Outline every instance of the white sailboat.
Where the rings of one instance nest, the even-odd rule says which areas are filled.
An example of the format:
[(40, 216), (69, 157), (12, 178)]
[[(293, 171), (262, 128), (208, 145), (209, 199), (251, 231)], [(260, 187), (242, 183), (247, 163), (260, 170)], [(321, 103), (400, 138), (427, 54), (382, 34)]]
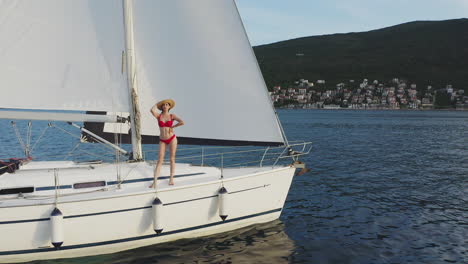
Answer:
[(291, 151), (293, 145), (288, 143), (268, 96), (266, 87), (237, 10), (234, 0), (75, 0), (71, 1), (55, 0), (0, 0), (0, 82), (4, 96), (0, 97), (0, 119), (13, 119), (85, 122), (85, 128), (80, 128), (88, 137), (114, 148), (122, 154), (129, 154), (109, 138), (118, 135), (132, 143), (132, 155), (129, 161), (112, 163), (59, 161), (31, 161), (22, 163), (19, 169), (6, 170), (0, 177), (0, 263), (22, 262), (41, 259), (67, 258), (111, 253), (158, 243), (213, 234), (277, 219), (280, 215), (296, 168), (292, 165), (262, 166), (270, 148), (266, 149), (258, 166), (224, 167), (221, 153), (221, 166), (211, 167), (178, 162), (175, 187), (167, 184), (168, 167), (163, 166), (156, 190), (148, 188), (153, 178), (154, 162), (145, 161), (141, 143), (155, 143), (159, 132), (149, 110), (158, 99), (173, 98), (177, 101), (176, 113), (188, 123), (176, 131), (180, 144), (282, 146), (276, 161), (286, 157), (293, 161), (306, 152), (306, 144), (301, 144), (302, 152)]

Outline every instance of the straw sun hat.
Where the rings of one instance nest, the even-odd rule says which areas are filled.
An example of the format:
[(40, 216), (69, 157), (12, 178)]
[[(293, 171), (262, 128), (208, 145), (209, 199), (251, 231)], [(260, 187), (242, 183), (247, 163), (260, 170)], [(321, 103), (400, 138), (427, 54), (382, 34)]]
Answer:
[(170, 106), (172, 110), (175, 106), (175, 101), (171, 99), (166, 99), (164, 100), (163, 100), (157, 103), (157, 108), (160, 110), (162, 110), (162, 106), (166, 103), (168, 103)]

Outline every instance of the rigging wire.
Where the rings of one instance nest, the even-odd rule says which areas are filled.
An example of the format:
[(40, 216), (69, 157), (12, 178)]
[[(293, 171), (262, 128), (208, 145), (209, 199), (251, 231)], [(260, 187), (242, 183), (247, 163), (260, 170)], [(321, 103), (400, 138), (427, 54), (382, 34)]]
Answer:
[[(63, 157), (67, 158), (71, 157), (74, 151), (76, 151), (81, 143), (85, 142), (85, 139), (80, 136), (75, 135), (72, 133), (60, 127), (55, 125), (52, 123), (48, 123), (47, 127), (43, 129), (40, 135), (32, 147), (30, 147), (32, 139), (32, 124), (33, 123), (29, 122), (26, 134), (26, 144), (24, 141), (16, 122), (12, 121), (11, 124), (14, 130), (16, 136), (21, 147), (26, 155), (28, 156), (31, 154), (38, 144), (43, 138), (45, 134), (50, 127), (55, 128), (70, 136), (74, 138), (79, 139), (79, 142), (75, 145), (71, 151), (64, 155), (48, 156), (49, 157)], [(99, 142), (96, 146), (97, 146), (103, 151), (108, 154), (114, 152), (109, 152), (110, 149), (114, 150), (113, 149)], [(94, 154), (84, 150), (79, 150), (84, 153), (101, 159), (106, 157), (105, 155), (101, 155)]]
[(46, 131), (47, 131), (50, 126), (51, 128), (51, 123), (48, 123), (48, 126), (44, 129), (43, 130), (41, 134), (37, 140), (36, 140), (35, 144), (31, 147), (30, 152), (31, 153), (32, 153), (36, 146), (40, 141), (44, 135)]
[[(58, 126), (53, 125), (53, 127), (58, 129), (63, 132), (75, 138), (80, 140), (81, 143), (83, 139), (81, 136), (79, 136), (75, 135), (64, 129)], [(110, 153), (114, 153), (113, 152), (113, 148), (109, 146), (105, 145), (102, 143), (98, 141), (98, 146), (103, 150), (109, 152), (109, 150), (112, 150)]]
[(67, 158), (69, 158), (74, 151), (80, 146), (81, 142), (82, 141), (78, 142), (75, 146), (76, 147), (73, 147), (71, 151), (67, 152), (69, 153), (64, 156)]
[(26, 147), (24, 143), (21, 135), (17, 126), (16, 127), (16, 122), (12, 121), (11, 124), (13, 128), (17, 138), (24, 152), (26, 152)]

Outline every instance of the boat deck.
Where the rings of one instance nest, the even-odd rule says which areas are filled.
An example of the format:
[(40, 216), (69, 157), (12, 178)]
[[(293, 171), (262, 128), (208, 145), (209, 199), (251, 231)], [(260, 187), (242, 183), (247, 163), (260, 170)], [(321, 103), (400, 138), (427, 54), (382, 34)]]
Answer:
[[(32, 204), (41, 200), (45, 203), (50, 203), (54, 198), (57, 190), (62, 202), (85, 198), (89, 199), (96, 199), (104, 196), (109, 197), (154, 192), (155, 190), (149, 187), (153, 181), (154, 163), (147, 162), (127, 163), (77, 163), (69, 161), (39, 161), (26, 164), (13, 173), (6, 173), (0, 177), (0, 192), (9, 190), (16, 193), (0, 195), (0, 207)], [(176, 189), (192, 187), (198, 185), (210, 184), (214, 182), (229, 181), (237, 178), (246, 177), (264, 172), (271, 171), (273, 167), (226, 168), (222, 170), (216, 167), (194, 166), (187, 164), (176, 164), (176, 173), (174, 177), (175, 185), (169, 185), (169, 177), (170, 169), (168, 164), (164, 164), (161, 170), (161, 175), (158, 179), (157, 188), (158, 193)], [(19, 188), (27, 188), (21, 194)], [(283, 166), (276, 166), (275, 169), (283, 168)]]

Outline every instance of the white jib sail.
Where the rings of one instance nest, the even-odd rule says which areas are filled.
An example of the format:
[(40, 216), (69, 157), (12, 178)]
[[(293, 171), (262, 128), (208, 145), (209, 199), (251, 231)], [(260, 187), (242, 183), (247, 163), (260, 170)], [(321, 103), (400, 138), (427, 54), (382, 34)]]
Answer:
[(125, 73), (122, 73), (122, 52), (125, 48), (122, 1), (108, 0), (0, 0), (0, 88), (3, 94), (0, 98), (0, 108), (59, 110), (128, 111), (129, 107)]
[[(150, 108), (159, 100), (171, 98), (177, 102), (173, 111), (185, 121), (186, 125), (176, 129), (177, 136), (205, 139), (230, 140), (240, 141), (283, 142), (281, 131), (269, 98), (265, 84), (235, 4), (233, 0), (139, 0), (133, 2), (134, 32), (136, 64), (142, 120), (142, 135), (158, 135), (159, 131), (156, 120), (150, 113)], [(108, 128), (108, 132), (118, 132)]]

